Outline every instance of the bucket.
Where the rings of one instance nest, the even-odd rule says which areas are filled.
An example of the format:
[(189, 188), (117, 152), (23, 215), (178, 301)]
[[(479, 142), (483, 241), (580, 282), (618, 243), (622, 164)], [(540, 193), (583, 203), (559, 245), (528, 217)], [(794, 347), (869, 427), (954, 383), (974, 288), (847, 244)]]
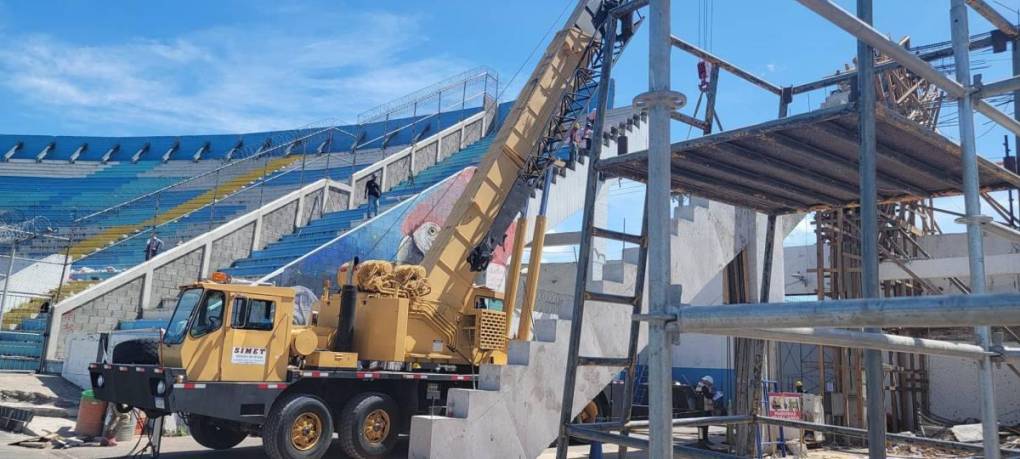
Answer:
[(82, 393), (76, 421), (75, 430), (79, 435), (93, 437), (101, 435), (103, 430), (103, 424), (108, 402), (96, 399), (92, 390), (87, 390)]

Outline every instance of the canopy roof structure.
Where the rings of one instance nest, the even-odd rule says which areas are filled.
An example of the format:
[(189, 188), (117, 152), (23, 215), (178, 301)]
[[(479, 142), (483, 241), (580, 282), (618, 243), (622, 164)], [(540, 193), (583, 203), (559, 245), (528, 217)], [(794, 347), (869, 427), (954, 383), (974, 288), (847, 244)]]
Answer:
[[(858, 108), (852, 103), (798, 115), (672, 144), (672, 189), (769, 214), (782, 214), (854, 206), (859, 203), (858, 170)], [(907, 201), (962, 193), (962, 167), (960, 146), (949, 139), (880, 104), (876, 106), (878, 194), (880, 202)], [(608, 176), (625, 178), (647, 182), (647, 150), (601, 160), (597, 167)], [(979, 158), (981, 188), (986, 191), (1020, 187), (1020, 176), (984, 158)]]

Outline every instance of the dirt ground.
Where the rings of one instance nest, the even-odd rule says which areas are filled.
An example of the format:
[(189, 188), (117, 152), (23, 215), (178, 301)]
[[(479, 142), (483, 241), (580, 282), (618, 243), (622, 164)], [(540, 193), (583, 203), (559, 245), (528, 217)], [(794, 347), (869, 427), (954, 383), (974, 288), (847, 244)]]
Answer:
[[(0, 373), (0, 405), (32, 406), (38, 413), (32, 425), (36, 430), (71, 435), (81, 390), (58, 376), (39, 375), (28, 373)], [(137, 437), (132, 441), (108, 447), (79, 447), (64, 449), (32, 449), (10, 444), (33, 437), (0, 431), (0, 458), (58, 458), (91, 459), (125, 457), (141, 449), (145, 442)], [(248, 438), (235, 448), (225, 451), (215, 451), (204, 448), (188, 436), (180, 437), (164, 437), (161, 455), (168, 458), (264, 458), (261, 438)], [(822, 459), (867, 458), (867, 449), (837, 450), (811, 450), (806, 457)], [(677, 442), (683, 444), (693, 444), (697, 439), (697, 428), (678, 428), (673, 432)], [(570, 448), (568, 456), (573, 459), (588, 458), (591, 447), (587, 445), (575, 445)], [(710, 430), (710, 439), (718, 446), (725, 441), (725, 428), (713, 426)], [(393, 453), (392, 458), (407, 458), (407, 439), (398, 443), (398, 449)], [(335, 443), (326, 457), (343, 457), (339, 444)], [(615, 457), (616, 445), (604, 445), (602, 450), (606, 457)], [(926, 457), (915, 452), (904, 455), (891, 450), (888, 457)], [(555, 449), (550, 448), (544, 451), (538, 458), (551, 459), (555, 457)], [(627, 458), (642, 458), (646, 456), (645, 451), (632, 451)]]

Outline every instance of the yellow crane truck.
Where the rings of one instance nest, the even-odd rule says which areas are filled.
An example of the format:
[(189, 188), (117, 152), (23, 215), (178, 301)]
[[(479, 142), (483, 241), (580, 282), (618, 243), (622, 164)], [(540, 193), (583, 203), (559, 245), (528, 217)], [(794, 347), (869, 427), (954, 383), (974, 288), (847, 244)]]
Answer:
[(138, 408), (155, 420), (171, 412), (184, 415), (194, 439), (208, 448), (229, 449), (249, 435), (261, 436), (266, 454), (272, 458), (317, 458), (323, 456), (337, 433), (344, 452), (352, 458), (383, 457), (390, 452), (399, 434), (408, 432), (412, 415), (441, 412), (449, 388), (473, 386), (478, 364), (504, 362), (512, 307), (503, 308), (501, 295), (473, 283), (530, 192), (525, 175), (541, 177), (548, 164), (536, 161), (538, 146), (549, 139), (548, 125), (562, 112), (580, 73), (592, 64), (592, 44), (598, 44), (595, 23), (615, 1), (580, 0), (566, 26), (552, 40), (522, 91), (421, 265), (393, 266), (386, 262), (370, 261), (338, 269), (339, 290), (328, 287), (310, 311), (295, 304), (296, 288), (233, 283), (220, 272), (209, 279), (182, 286), (173, 315), (160, 340), (124, 342), (114, 348), (112, 360), (89, 365), (95, 395), (122, 410)]

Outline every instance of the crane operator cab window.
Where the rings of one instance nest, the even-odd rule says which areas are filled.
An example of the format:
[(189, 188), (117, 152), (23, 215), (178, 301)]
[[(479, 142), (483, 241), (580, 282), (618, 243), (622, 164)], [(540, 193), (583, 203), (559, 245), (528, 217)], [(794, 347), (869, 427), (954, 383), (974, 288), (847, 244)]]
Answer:
[(236, 297), (234, 301), (233, 314), (231, 328), (237, 329), (260, 330), (272, 330), (273, 328), (275, 313), (275, 303), (267, 300)]
[(477, 296), (475, 302), (475, 309), (483, 309), (495, 311), (503, 311), (504, 305), (503, 300), (495, 298), (482, 296)]
[(173, 314), (168, 324), (167, 329), (164, 335), (164, 343), (169, 344), (178, 344), (182, 342), (185, 336), (187, 329), (188, 323), (196, 306), (200, 301), (204, 292), (202, 288), (191, 288), (182, 291), (178, 297), (178, 301)]
[(211, 290), (207, 292), (202, 304), (197, 311), (190, 333), (192, 337), (199, 337), (216, 330), (222, 325), (223, 321), (225, 306), (225, 297), (224, 293), (220, 291)]

